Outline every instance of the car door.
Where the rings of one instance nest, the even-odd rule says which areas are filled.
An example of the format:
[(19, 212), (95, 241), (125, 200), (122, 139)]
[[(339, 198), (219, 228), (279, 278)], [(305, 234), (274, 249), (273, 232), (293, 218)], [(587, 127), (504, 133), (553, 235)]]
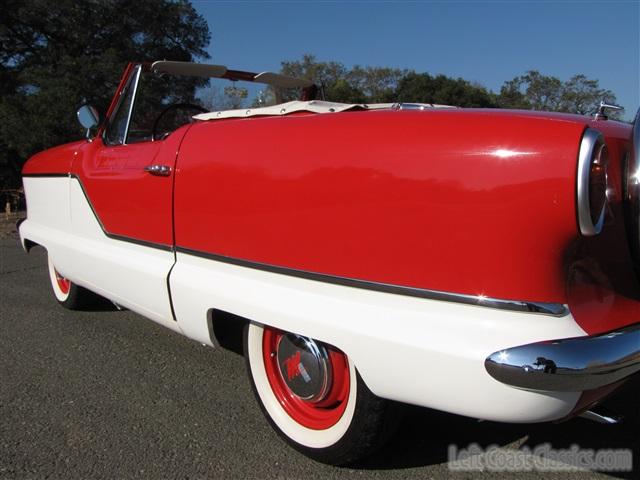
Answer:
[(79, 150), (74, 162), (70, 189), (72, 225), (75, 234), (85, 238), (77, 259), (83, 263), (83, 275), (90, 287), (107, 297), (129, 308), (164, 324), (175, 325), (172, 313), (167, 278), (175, 260), (173, 249), (172, 204), (173, 176), (178, 147), (188, 128), (182, 128), (162, 140), (156, 140), (133, 130), (132, 115), (136, 106), (136, 96), (142, 70), (141, 64), (131, 68), (112, 113), (103, 132)]

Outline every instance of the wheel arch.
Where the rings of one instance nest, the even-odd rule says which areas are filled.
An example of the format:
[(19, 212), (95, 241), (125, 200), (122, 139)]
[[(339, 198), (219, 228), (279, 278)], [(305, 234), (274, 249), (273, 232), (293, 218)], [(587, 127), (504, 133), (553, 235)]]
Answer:
[[(235, 314), (231, 312), (215, 308), (210, 308), (207, 312), (207, 326), (212, 344), (216, 347), (244, 356), (244, 349), (243, 345), (244, 339), (244, 329), (247, 324), (253, 323), (274, 328), (279, 327), (258, 320)], [(354, 358), (350, 357), (357, 371), (358, 371), (357, 364)], [(361, 377), (365, 385), (369, 388), (366, 379)], [(345, 351), (344, 353), (349, 357), (349, 352)], [(300, 332), (291, 332), (294, 333), (302, 333)], [(331, 346), (338, 347), (336, 345)]]
[(219, 347), (243, 356), (243, 332), (246, 324), (254, 321), (247, 318), (230, 312), (214, 308), (210, 308), (207, 312), (207, 325), (211, 341), (215, 347)]
[(21, 242), (22, 246), (25, 251), (25, 252), (30, 253), (31, 250), (36, 247), (41, 247), (47, 250), (42, 244), (38, 243), (27, 238), (22, 238)]

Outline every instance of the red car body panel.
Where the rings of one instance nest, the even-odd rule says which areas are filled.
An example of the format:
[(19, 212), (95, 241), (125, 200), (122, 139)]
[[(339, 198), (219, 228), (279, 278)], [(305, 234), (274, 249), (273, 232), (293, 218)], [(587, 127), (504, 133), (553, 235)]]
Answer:
[(564, 260), (567, 248), (576, 237), (575, 186), (575, 165), (584, 122), (527, 115), (506, 115), (489, 111), (441, 110), (428, 112), (388, 111), (228, 120), (196, 124), (191, 128), (181, 149), (175, 195), (176, 242), (179, 247), (288, 268), (390, 284), (498, 298), (566, 303)]
[(154, 164), (170, 166), (173, 172), (180, 143), (189, 127), (184, 126), (162, 142), (147, 142), (129, 145), (107, 146), (99, 136), (91, 142), (81, 141), (46, 150), (31, 158), (23, 169), (23, 175), (34, 176), (69, 175), (78, 178), (100, 224), (107, 235), (168, 249), (173, 247), (172, 203), (173, 177), (157, 177), (145, 172), (144, 168)]
[(127, 145), (108, 146), (99, 138), (80, 149), (73, 166), (73, 174), (78, 177), (105, 231), (111, 235), (147, 243), (160, 247), (171, 248), (173, 243), (172, 204), (173, 176), (161, 177), (150, 175), (144, 168), (154, 164), (168, 166), (174, 171), (179, 146), (189, 126), (184, 126), (164, 141), (146, 142)]
[(58, 174), (56, 175), (68, 174), (71, 172), (73, 159), (77, 154), (78, 149), (87, 142), (85, 141), (77, 141), (48, 149), (38, 153), (30, 158), (25, 164), (22, 170), (22, 175), (45, 175)]

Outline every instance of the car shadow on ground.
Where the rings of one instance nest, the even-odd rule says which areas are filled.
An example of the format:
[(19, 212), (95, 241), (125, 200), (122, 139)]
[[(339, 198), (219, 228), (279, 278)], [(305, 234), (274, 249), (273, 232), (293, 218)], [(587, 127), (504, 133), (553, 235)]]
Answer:
[(83, 306), (82, 311), (89, 312), (108, 312), (120, 310), (127, 310), (126, 308), (116, 305), (110, 301), (101, 297), (91, 298), (91, 303)]
[(640, 479), (640, 406), (638, 400), (640, 389), (640, 374), (636, 376), (602, 405), (626, 418), (621, 425), (605, 425), (579, 418), (561, 423), (531, 424), (507, 424), (492, 422), (480, 422), (476, 420), (415, 407), (408, 407), (397, 433), (388, 445), (371, 457), (355, 467), (364, 469), (381, 470), (411, 468), (437, 464), (446, 464), (449, 460), (449, 449), (452, 445), (459, 451), (475, 444), (484, 451), (491, 446), (532, 451), (545, 445), (554, 450), (569, 450), (575, 445), (581, 450), (630, 450), (634, 461), (632, 471), (614, 471), (600, 472), (615, 478), (628, 479)]

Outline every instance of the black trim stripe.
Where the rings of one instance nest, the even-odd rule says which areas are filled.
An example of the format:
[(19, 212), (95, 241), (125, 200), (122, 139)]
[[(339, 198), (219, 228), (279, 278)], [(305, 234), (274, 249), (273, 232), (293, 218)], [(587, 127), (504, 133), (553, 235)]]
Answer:
[(23, 174), (22, 177), (44, 178), (42, 177), (55, 178), (66, 177), (77, 180), (83, 194), (95, 218), (104, 234), (109, 238), (120, 241), (131, 243), (138, 245), (157, 249), (165, 251), (173, 251), (173, 246), (149, 241), (123, 235), (111, 233), (107, 231), (88, 196), (82, 181), (78, 175), (71, 173), (64, 174), (62, 173), (39, 173), (37, 174)]
[(174, 250), (172, 246), (148, 241), (139, 239), (132, 237), (114, 234), (109, 233), (103, 230), (106, 236), (112, 239), (152, 248), (164, 251), (172, 252)]
[(22, 174), (22, 178), (26, 178), (51, 177), (70, 177), (75, 176), (69, 173), (34, 173), (30, 174)]
[(177, 317), (175, 311), (173, 301), (173, 296), (171, 291), (170, 280), (171, 274), (176, 264), (177, 260), (175, 252), (174, 253), (174, 261), (168, 273), (167, 272), (166, 283), (167, 289), (171, 314), (174, 321), (177, 321)]
[(563, 304), (504, 300), (410, 287), (369, 281), (312, 272), (246, 260), (204, 252), (183, 247), (176, 246), (176, 252), (234, 265), (268, 272), (339, 285), (394, 294), (433, 300), (443, 301), (504, 310), (560, 316), (565, 316), (569, 312)]
[[(567, 308), (564, 304), (505, 300), (486, 297), (417, 288), (405, 286), (381, 283), (307, 271), (236, 258), (192, 249), (184, 247), (165, 245), (120, 235), (112, 234), (106, 231), (89, 198), (79, 177), (73, 173), (65, 174), (54, 173), (50, 174), (27, 174), (22, 177), (63, 177), (76, 178), (87, 201), (104, 234), (109, 238), (160, 250), (177, 252), (220, 262), (263, 271), (333, 284), (393, 294), (483, 307), (511, 311), (542, 314), (561, 317), (569, 313)], [(170, 288), (167, 276), (167, 287), (171, 299)], [(176, 317), (171, 304), (172, 314)]]

